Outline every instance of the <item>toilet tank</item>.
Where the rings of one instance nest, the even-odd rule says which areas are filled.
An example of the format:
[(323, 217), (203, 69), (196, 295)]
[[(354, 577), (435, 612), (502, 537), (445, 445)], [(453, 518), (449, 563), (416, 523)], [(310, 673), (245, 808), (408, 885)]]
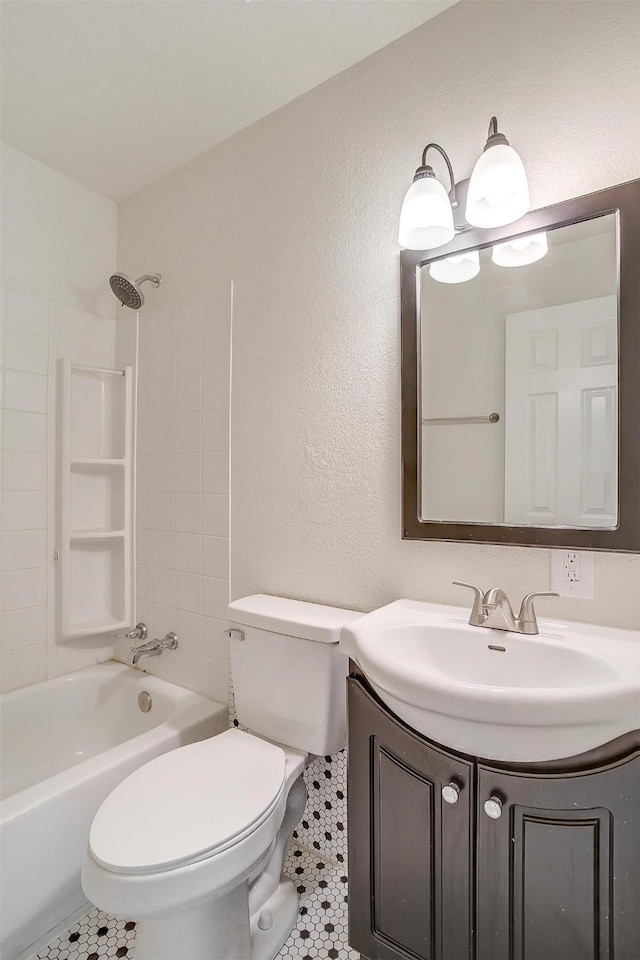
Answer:
[(254, 595), (231, 602), (228, 609), (231, 629), (241, 633), (230, 637), (230, 655), (237, 720), (257, 734), (311, 754), (328, 755), (342, 749), (346, 743), (346, 680), (349, 659), (337, 648), (342, 626), (362, 615), (353, 611), (264, 595)]

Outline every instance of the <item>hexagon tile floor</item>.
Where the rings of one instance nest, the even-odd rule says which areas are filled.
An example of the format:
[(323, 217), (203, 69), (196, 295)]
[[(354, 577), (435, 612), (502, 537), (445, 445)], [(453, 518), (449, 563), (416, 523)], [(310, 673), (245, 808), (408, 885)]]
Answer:
[[(296, 883), (301, 899), (298, 922), (276, 960), (358, 960), (359, 955), (347, 945), (347, 880), (343, 865), (330, 862), (317, 853), (292, 844), (285, 867), (285, 873)], [(97, 909), (93, 910), (36, 953), (31, 960), (114, 960), (118, 958), (135, 958), (135, 924), (110, 917)], [(227, 960), (246, 960), (232, 957)]]

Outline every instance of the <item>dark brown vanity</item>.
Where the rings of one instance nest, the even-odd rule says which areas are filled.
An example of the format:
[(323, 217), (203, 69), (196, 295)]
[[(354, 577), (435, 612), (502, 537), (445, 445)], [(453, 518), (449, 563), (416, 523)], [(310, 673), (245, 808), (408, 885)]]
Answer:
[(416, 733), (393, 715), (371, 689), (359, 667), (352, 662), (348, 686), (349, 730), (348, 802), (349, 806), (349, 943), (368, 960), (636, 960), (640, 955), (640, 733), (626, 735), (580, 756), (543, 763), (504, 764), (456, 753)]

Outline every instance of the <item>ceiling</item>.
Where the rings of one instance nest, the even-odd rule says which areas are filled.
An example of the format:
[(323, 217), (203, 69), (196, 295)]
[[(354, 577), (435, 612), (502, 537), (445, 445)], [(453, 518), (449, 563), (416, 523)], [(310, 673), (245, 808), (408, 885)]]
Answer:
[(158, 178), (413, 29), (455, 3), (451, 0), (203, 0), (2, 0), (2, 138), (7, 143), (110, 198), (120, 201)]

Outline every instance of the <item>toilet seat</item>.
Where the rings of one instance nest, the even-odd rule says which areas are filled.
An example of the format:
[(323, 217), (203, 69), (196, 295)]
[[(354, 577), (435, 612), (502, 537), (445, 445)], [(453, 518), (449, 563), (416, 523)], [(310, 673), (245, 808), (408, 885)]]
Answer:
[(97, 811), (90, 831), (89, 850), (95, 862), (110, 872), (118, 874), (148, 874), (174, 869), (209, 858), (237, 844), (257, 830), (282, 802), (285, 789), (286, 754), (282, 748), (234, 728), (208, 740), (197, 742), (162, 755), (139, 768), (117, 786)]

